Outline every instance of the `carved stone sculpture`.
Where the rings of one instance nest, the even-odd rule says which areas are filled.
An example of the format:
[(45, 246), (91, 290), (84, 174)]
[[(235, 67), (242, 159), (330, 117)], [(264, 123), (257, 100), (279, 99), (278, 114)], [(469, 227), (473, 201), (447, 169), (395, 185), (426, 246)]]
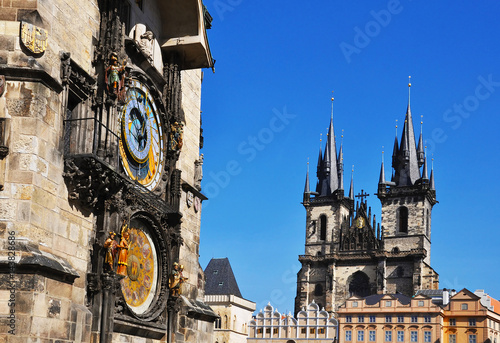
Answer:
[(148, 58), (148, 59), (151, 63), (153, 60), (153, 33), (150, 31), (146, 31), (145, 33), (140, 36), (140, 40), (139, 45), (141, 49)]
[(201, 182), (203, 178), (203, 170), (202, 168), (203, 164), (204, 156), (202, 153), (197, 161), (195, 161), (194, 181), (194, 187), (199, 190), (201, 190)]

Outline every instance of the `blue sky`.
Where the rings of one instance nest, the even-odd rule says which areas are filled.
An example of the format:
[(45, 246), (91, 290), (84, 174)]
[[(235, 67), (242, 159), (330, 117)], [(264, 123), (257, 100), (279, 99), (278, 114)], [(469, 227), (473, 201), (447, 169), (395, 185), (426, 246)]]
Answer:
[[(315, 172), (320, 134), (325, 138), (331, 111), (331, 93), (334, 89), (334, 124), (338, 143), (343, 130), (346, 189), (350, 178), (350, 169), (353, 164), (355, 192), (376, 193), (382, 152), (386, 151), (386, 175), (390, 175), (390, 159), (394, 140), (396, 119), (402, 124), (408, 100), (408, 76), (412, 75), (411, 106), (417, 135), (423, 115), (423, 133), (427, 143), (429, 160), (433, 157), (438, 204), (433, 208), (431, 265), (440, 275), (440, 287), (482, 289), (500, 299), (500, 277), (498, 271), (500, 234), (497, 223), (499, 187), (500, 62), (499, 1), (386, 1), (281, 1), (207, 0), (205, 4), (213, 17), (213, 28), (208, 31), (212, 54), (216, 60), (215, 73), (205, 70), (202, 94), (203, 125), (205, 141), (203, 191), (210, 199), (203, 203), (200, 262), (204, 269), (211, 258), (228, 257), (244, 297), (257, 303), (258, 310), (270, 302), (282, 312), (293, 311), (299, 255), (304, 253), (305, 229), (305, 211), (301, 203), (308, 157), (311, 161), (311, 183), (315, 184)], [(367, 202), (380, 219), (380, 202), (372, 194)]]

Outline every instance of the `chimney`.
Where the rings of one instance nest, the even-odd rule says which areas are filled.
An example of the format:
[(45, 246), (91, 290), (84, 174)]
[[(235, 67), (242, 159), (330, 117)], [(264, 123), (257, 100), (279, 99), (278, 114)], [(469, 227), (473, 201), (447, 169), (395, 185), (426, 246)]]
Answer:
[(443, 291), (442, 296), (443, 306), (444, 306), (448, 305), (450, 298), (450, 293), (448, 289), (444, 288)]

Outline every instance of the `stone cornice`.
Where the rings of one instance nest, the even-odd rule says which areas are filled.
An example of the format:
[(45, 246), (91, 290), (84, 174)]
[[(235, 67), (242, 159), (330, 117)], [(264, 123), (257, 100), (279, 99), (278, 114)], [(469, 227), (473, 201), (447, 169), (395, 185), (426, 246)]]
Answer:
[(44, 70), (26, 67), (16, 67), (5, 65), (0, 65), (0, 74), (5, 75), (7, 81), (19, 81), (36, 82), (40, 82), (55, 92), (60, 93), (63, 89), (63, 85)]

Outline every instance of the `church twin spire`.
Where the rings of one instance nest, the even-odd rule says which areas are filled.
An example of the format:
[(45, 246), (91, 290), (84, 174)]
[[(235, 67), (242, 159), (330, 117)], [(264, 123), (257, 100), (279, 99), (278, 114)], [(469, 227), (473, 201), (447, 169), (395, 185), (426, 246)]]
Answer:
[[(385, 185), (396, 186), (413, 186), (417, 181), (430, 184), (430, 190), (435, 190), (433, 169), (432, 167), (429, 180), (428, 175), (427, 161), (424, 149), (424, 143), (422, 131), (422, 120), (418, 144), (416, 144), (413, 121), (410, 104), (410, 92), (411, 84), (409, 81), (408, 86), (408, 104), (400, 142), (396, 133), (392, 157), (392, 165), (393, 171), (391, 182), (385, 181), (384, 161), (382, 160), (379, 182), (379, 187), (384, 187)], [(344, 186), (343, 174), (344, 170), (343, 165), (343, 146), (342, 142), (337, 156), (336, 142), (333, 123), (333, 102), (334, 98), (332, 96), (332, 112), (324, 154), (320, 145), (317, 169), (317, 176), (318, 180), (315, 195), (318, 196), (329, 196), (338, 190), (343, 190)], [(308, 168), (304, 195), (311, 194), (309, 187), (309, 166)], [(351, 175), (351, 184), (349, 192), (349, 198), (353, 192), (353, 175)], [(420, 170), (423, 165), (422, 174)]]

